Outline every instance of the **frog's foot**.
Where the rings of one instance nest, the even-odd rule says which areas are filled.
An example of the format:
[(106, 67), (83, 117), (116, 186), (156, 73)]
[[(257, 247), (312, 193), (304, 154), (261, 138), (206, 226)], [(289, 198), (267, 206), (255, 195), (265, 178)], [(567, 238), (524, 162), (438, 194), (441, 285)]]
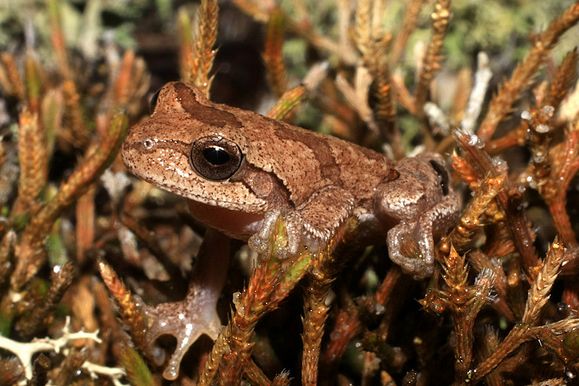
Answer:
[(387, 241), (390, 259), (399, 266), (406, 273), (410, 274), (416, 279), (422, 279), (431, 276), (433, 272), (434, 252), (434, 241), (432, 235), (432, 224), (407, 223), (402, 222), (387, 232)]
[(324, 242), (332, 236), (329, 230), (318, 230), (306, 222), (302, 217), (299, 212), (294, 211), (284, 214), (278, 211), (273, 211), (266, 215), (260, 231), (252, 236), (248, 242), (250, 248), (260, 254), (266, 254), (270, 253), (272, 239), (278, 219), (282, 220), (285, 227), (285, 232), (286, 241), (285, 245), (275, 245), (276, 257), (283, 259), (296, 255), (301, 250), (306, 248), (311, 251), (316, 252)]
[(308, 201), (295, 209), (284, 213), (277, 211), (272, 211), (266, 214), (260, 230), (249, 239), (249, 247), (261, 254), (269, 252), (271, 238), (275, 231), (277, 220), (281, 217), (285, 225), (287, 241), (285, 246), (276, 248), (278, 257), (283, 258), (297, 254), (302, 249), (306, 248), (315, 253), (329, 241), (339, 227), (352, 213), (354, 206), (354, 201), (350, 193), (339, 188), (333, 187), (327, 187), (314, 194)]
[[(168, 380), (174, 380), (178, 377), (180, 364), (183, 357), (200, 336), (205, 334), (215, 341), (222, 327), (217, 311), (217, 305), (227, 274), (229, 259), (229, 241), (224, 235), (212, 230), (208, 230), (198, 255), (198, 262), (195, 267), (185, 299), (177, 302), (163, 303), (153, 306), (146, 306), (145, 310), (147, 318), (148, 329), (146, 335), (150, 353), (157, 352), (154, 348), (155, 341), (162, 335), (169, 335), (176, 338), (176, 348), (167, 362), (163, 377)], [(159, 366), (166, 361), (163, 354), (158, 361)]]
[[(195, 282), (184, 300), (178, 302), (162, 303), (155, 306), (147, 306), (145, 310), (149, 326), (147, 333), (147, 340), (150, 344), (149, 351), (154, 352), (154, 342), (162, 335), (174, 336), (177, 342), (175, 350), (167, 362), (162, 376), (168, 380), (174, 380), (178, 377), (180, 364), (183, 357), (200, 336), (204, 334), (215, 340), (221, 329), (221, 322), (216, 310), (216, 306), (219, 294), (208, 290), (199, 285)], [(160, 358), (160, 364), (164, 363), (164, 358)]]
[(460, 211), (460, 198), (454, 191), (447, 195), (436, 205), (412, 222), (402, 221), (387, 233), (387, 243), (391, 260), (401, 267), (406, 273), (410, 274), (416, 279), (423, 279), (433, 274), (435, 254), (435, 239), (444, 233), (458, 220)]

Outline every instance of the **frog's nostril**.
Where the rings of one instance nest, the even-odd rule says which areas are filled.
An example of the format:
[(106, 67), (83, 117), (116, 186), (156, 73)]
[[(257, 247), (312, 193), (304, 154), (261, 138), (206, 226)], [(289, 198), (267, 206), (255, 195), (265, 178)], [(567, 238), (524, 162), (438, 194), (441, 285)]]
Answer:
[(151, 150), (154, 146), (155, 144), (153, 140), (149, 139), (145, 139), (142, 143), (143, 147), (147, 150)]

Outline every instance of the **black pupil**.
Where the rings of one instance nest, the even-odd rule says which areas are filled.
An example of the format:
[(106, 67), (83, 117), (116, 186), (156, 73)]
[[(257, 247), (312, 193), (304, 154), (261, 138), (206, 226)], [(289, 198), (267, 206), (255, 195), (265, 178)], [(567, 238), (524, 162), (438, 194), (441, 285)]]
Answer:
[(223, 165), (229, 162), (231, 158), (228, 152), (222, 148), (217, 146), (211, 146), (203, 149), (203, 155), (206, 160), (212, 165), (217, 166)]

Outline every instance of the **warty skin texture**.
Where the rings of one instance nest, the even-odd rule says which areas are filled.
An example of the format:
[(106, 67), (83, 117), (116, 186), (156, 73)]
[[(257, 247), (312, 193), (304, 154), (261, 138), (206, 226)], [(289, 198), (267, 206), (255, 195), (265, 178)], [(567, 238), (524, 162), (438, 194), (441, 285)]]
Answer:
[[(300, 248), (318, 249), (324, 246), (350, 216), (357, 217), (356, 241), (362, 243), (387, 243), (389, 257), (406, 272), (419, 279), (433, 275), (435, 239), (445, 232), (458, 218), (460, 203), (457, 193), (452, 190), (443, 158), (435, 154), (426, 154), (402, 160), (395, 164), (383, 155), (342, 140), (309, 131), (247, 111), (211, 102), (194, 88), (179, 82), (166, 84), (160, 91), (153, 114), (132, 127), (122, 147), (122, 157), (129, 170), (140, 178), (187, 199), (192, 215), (207, 226), (233, 238), (249, 241), (250, 247), (258, 252), (265, 252), (276, 221), (282, 215), (286, 226), (288, 243), (280, 252), (280, 257), (297, 253)], [(202, 333), (215, 339), (219, 331), (220, 321), (215, 309), (227, 271), (227, 251), (223, 250), (224, 243), (214, 232), (205, 236), (204, 246), (207, 256), (201, 256), (189, 287), (189, 293), (183, 301), (161, 304), (147, 309), (151, 327), (147, 333), (151, 344), (162, 334), (175, 335), (178, 349), (172, 354), (164, 373), (165, 379), (176, 380), (182, 356)]]
[[(295, 253), (301, 247), (318, 248), (329, 240), (340, 225), (351, 215), (357, 216), (365, 233), (382, 239), (387, 232), (398, 237), (387, 237), (391, 258), (406, 271), (419, 278), (429, 276), (432, 272), (434, 245), (433, 237), (445, 231), (457, 217), (460, 205), (458, 195), (451, 190), (443, 160), (439, 155), (427, 154), (403, 160), (396, 165), (383, 155), (340, 139), (315, 133), (247, 111), (210, 102), (196, 89), (180, 82), (173, 82), (164, 86), (159, 93), (153, 114), (132, 128), (123, 146), (122, 156), (130, 171), (139, 177), (169, 191), (189, 199), (192, 215), (209, 226), (235, 238), (246, 240), (251, 237), (249, 245), (261, 252), (265, 248), (276, 217), (282, 215), (286, 221), (289, 239), (287, 253)], [(194, 158), (203, 160), (202, 150), (208, 146), (217, 146), (239, 156), (239, 163), (234, 165), (230, 177), (217, 179), (209, 178), (195, 164)], [(411, 256), (405, 256), (401, 250), (417, 250), (403, 246), (398, 238), (409, 241), (411, 233), (419, 249)]]

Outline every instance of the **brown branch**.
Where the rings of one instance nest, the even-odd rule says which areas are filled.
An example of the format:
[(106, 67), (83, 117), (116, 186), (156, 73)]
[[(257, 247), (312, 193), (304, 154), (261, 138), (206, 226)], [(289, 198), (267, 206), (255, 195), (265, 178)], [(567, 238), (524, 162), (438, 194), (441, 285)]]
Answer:
[(547, 29), (535, 39), (531, 50), (520, 64), (515, 69), (509, 80), (505, 81), (499, 91), (491, 101), (488, 111), (478, 131), (478, 134), (484, 142), (491, 139), (499, 124), (510, 111), (514, 102), (521, 94), (528, 85), (532, 77), (544, 61), (550, 51), (557, 42), (561, 35), (575, 24), (579, 18), (579, 4), (575, 3), (570, 6), (563, 14), (551, 22)]
[(264, 314), (277, 308), (279, 304), (295, 286), (306, 273), (311, 261), (311, 255), (307, 252), (285, 260), (278, 260), (275, 245), (284, 245), (285, 225), (278, 219), (276, 230), (270, 241), (270, 250), (267, 256), (261, 256), (262, 261), (256, 268), (250, 279), (247, 287), (235, 302), (236, 307), (228, 325), (218, 337), (204, 367), (199, 381), (199, 385), (211, 385), (216, 374), (218, 383), (225, 385), (234, 385), (240, 383), (244, 365), (250, 357), (252, 346), (251, 339), (254, 333), (255, 326)]
[(523, 146), (525, 143), (525, 137), (527, 124), (523, 121), (521, 124), (501, 137), (496, 139), (490, 140), (485, 147), (486, 151), (490, 154), (493, 155), (501, 153), (513, 147), (519, 146)]
[(333, 278), (329, 277), (321, 281), (315, 276), (312, 277), (307, 286), (305, 291), (303, 328), (304, 332), (302, 337), (303, 343), (302, 370), (302, 385), (316, 385), (318, 381), (318, 365), (322, 338), (324, 333), (325, 322), (331, 305), (327, 302)]
[(303, 85), (299, 85), (284, 92), (281, 96), (276, 103), (268, 113), (267, 116), (274, 119), (281, 120), (289, 116), (293, 112), (295, 108), (299, 106), (307, 96), (307, 89)]
[(401, 142), (401, 135), (400, 130), (396, 122), (396, 103), (394, 99), (394, 93), (387, 61), (380, 55), (373, 61), (374, 65), (370, 67), (374, 80), (372, 89), (374, 93), (376, 100), (374, 108), (375, 119), (383, 141), (391, 145), (396, 160), (404, 157), (405, 152)]
[(259, 367), (257, 365), (254, 361), (250, 359), (246, 363), (244, 369), (244, 375), (252, 385), (264, 386), (268, 386), (272, 384), (272, 383)]
[(180, 48), (180, 69), (181, 79), (186, 82), (192, 84), (203, 91), (208, 97), (212, 79), (209, 75), (212, 68), (215, 55), (214, 47), (217, 39), (218, 15), (218, 4), (217, 0), (202, 0), (197, 12), (196, 23), (191, 36), (191, 22), (189, 17), (185, 11), (181, 11), (179, 15), (180, 35), (181, 39)]
[(451, 14), (450, 5), (450, 0), (437, 0), (434, 6), (434, 10), (431, 15), (432, 21), (432, 35), (424, 57), (422, 63), (422, 68), (414, 94), (416, 111), (422, 114), (424, 105), (427, 100), (430, 85), (432, 80), (441, 68), (443, 58), (442, 51), (443, 45), (450, 19)]
[(549, 87), (547, 95), (543, 103), (546, 106), (551, 106), (557, 109), (571, 88), (576, 84), (577, 78), (577, 64), (579, 60), (579, 55), (576, 46), (576, 48), (569, 52), (567, 54), (560, 64), (554, 77)]
[(72, 71), (69, 63), (66, 43), (64, 38), (64, 34), (62, 26), (61, 13), (61, 9), (62, 3), (57, 0), (48, 0), (48, 10), (51, 33), (51, 41), (53, 50), (57, 63), (59, 72), (64, 79), (72, 80)]
[(55, 222), (65, 209), (87, 190), (90, 184), (94, 182), (112, 161), (116, 155), (126, 132), (127, 122), (126, 117), (122, 114), (118, 114), (111, 123), (107, 135), (98, 146), (94, 147), (86, 159), (78, 165), (66, 181), (62, 184), (54, 197), (36, 213), (23, 232), (21, 239), (16, 249), (17, 260), (15, 270), (11, 278), (11, 287), (14, 291), (18, 291), (33, 277), (44, 262), (46, 258), (43, 242)]
[(74, 279), (76, 271), (72, 263), (69, 262), (61, 266), (59, 270), (54, 270), (51, 274), (50, 286), (46, 295), (42, 300), (42, 302), (29, 313), (17, 321), (15, 328), (21, 336), (30, 339), (44, 329), (54, 316), (51, 315)]
[(394, 35), (396, 36), (389, 57), (389, 63), (391, 67), (398, 63), (404, 52), (409, 38), (411, 34), (416, 28), (419, 15), (424, 3), (424, 0), (412, 0), (407, 3), (401, 29)]
[(142, 302), (135, 298), (120, 279), (115, 271), (108, 264), (103, 261), (99, 261), (98, 268), (101, 276), (109, 292), (115, 300), (118, 307), (125, 326), (129, 329), (132, 340), (138, 349), (143, 353), (149, 353), (149, 344), (147, 340), (147, 322)]
[(474, 192), (474, 197), (469, 203), (461, 216), (459, 223), (450, 233), (449, 238), (452, 245), (462, 252), (464, 249), (468, 248), (476, 231), (484, 224), (482, 217), (488, 212), (490, 207), (494, 206), (494, 199), (504, 187), (507, 178), (506, 169), (503, 173), (485, 178)]
[[(533, 244), (533, 236), (520, 201), (521, 200), (520, 191), (514, 187), (506, 185), (506, 189), (497, 194), (497, 201), (500, 207), (505, 214), (505, 219), (517, 250), (521, 255), (524, 268), (531, 282), (536, 275), (536, 268), (539, 264), (539, 260)], [(464, 152), (464, 156), (468, 163), (479, 180), (488, 175), (498, 175), (500, 169), (507, 166), (503, 163), (499, 164), (500, 168), (495, 165), (489, 155), (483, 150), (476, 146), (479, 141), (477, 137), (464, 132), (460, 130), (455, 130), (455, 136), (460, 147)]]
[(284, 39), (285, 25), (285, 20), (282, 12), (277, 9), (270, 14), (266, 29), (266, 37), (263, 55), (263, 58), (267, 72), (267, 77), (271, 88), (278, 97), (282, 95), (287, 90), (287, 79), (285, 66), (282, 53)]
[(475, 384), (479, 381), (500, 364), (506, 357), (519, 348), (522, 344), (532, 340), (538, 339), (542, 341), (543, 345), (560, 353), (560, 347), (553, 345), (553, 336), (559, 336), (565, 334), (574, 329), (579, 327), (579, 319), (575, 318), (568, 318), (560, 321), (540, 326), (533, 327), (521, 324), (514, 327), (491, 355), (484, 360), (473, 370), (469, 372), (468, 381)]
[(576, 121), (573, 129), (567, 133), (565, 141), (551, 150), (553, 166), (550, 177), (542, 187), (541, 193), (548, 205), (556, 228), (565, 245), (577, 245), (577, 241), (570, 218), (566, 208), (567, 198), (567, 193), (570, 184), (574, 177), (579, 171), (579, 121)]
[(331, 340), (326, 344), (324, 352), (322, 356), (321, 361), (325, 371), (329, 370), (332, 365), (341, 358), (351, 340), (358, 334), (361, 327), (358, 312), (354, 304), (350, 301), (348, 305), (339, 311), (336, 317), (332, 331), (329, 335)]
[(505, 317), (508, 321), (512, 322), (516, 321), (515, 316), (508, 303), (507, 282), (507, 278), (503, 269), (498, 263), (496, 259), (490, 260), (492, 259), (481, 251), (477, 249), (472, 251), (468, 255), (468, 262), (471, 264), (475, 271), (480, 272), (485, 269), (492, 271), (495, 277), (494, 285), (493, 287), (497, 295), (497, 299), (490, 305), (498, 312)]
[(198, 61), (198, 67), (195, 79), (194, 84), (208, 95), (211, 84), (211, 80), (209, 73), (212, 67), (216, 52), (214, 48), (217, 38), (218, 16), (218, 0), (202, 0), (200, 6), (197, 17), (198, 25), (195, 32), (195, 54)]
[(548, 251), (542, 267), (528, 292), (527, 301), (525, 307), (525, 311), (522, 319), (522, 323), (530, 325), (534, 325), (538, 322), (541, 310), (549, 299), (549, 294), (556, 278), (559, 274), (565, 257), (565, 247), (555, 238)]
[(357, 2), (355, 14), (354, 36), (354, 40), (358, 49), (364, 58), (371, 54), (373, 46), (372, 25), (371, 26), (372, 16), (372, 0), (361, 0)]
[(42, 79), (41, 68), (35, 57), (30, 51), (25, 56), (25, 74), (26, 96), (28, 108), (35, 113), (39, 113), (40, 102), (43, 86), (47, 83), (46, 79)]
[[(330, 55), (334, 55), (348, 65), (353, 65), (357, 62), (358, 58), (357, 54), (354, 50), (346, 49), (347, 48), (315, 30), (313, 25), (307, 20), (297, 21), (290, 19), (287, 15), (285, 16), (288, 30), (296, 34), (304, 39), (310, 44), (316, 48)], [(266, 2), (257, 2), (245, 0), (233, 0), (233, 2), (238, 8), (258, 22), (263, 23), (267, 22), (270, 10), (259, 4), (269, 4)]]
[(24, 101), (25, 97), (25, 86), (23, 81), (19, 73), (14, 56), (11, 53), (3, 52), (0, 56), (0, 61), (3, 65), (6, 77), (4, 84), (2, 86), (6, 89), (3, 91), (10, 95), (15, 95), (20, 101)]
[(47, 182), (48, 174), (48, 157), (44, 132), (38, 120), (38, 114), (24, 108), (20, 115), (18, 146), (18, 154), (20, 167), (20, 171), (18, 193), (18, 198), (11, 216), (36, 208), (34, 207), (38, 204), (37, 199)]
[(90, 141), (90, 131), (86, 124), (84, 110), (81, 104), (81, 101), (76, 84), (72, 79), (68, 79), (63, 82), (62, 89), (64, 97), (65, 110), (65, 114), (70, 120), (71, 139), (74, 146), (81, 148), (85, 146)]

